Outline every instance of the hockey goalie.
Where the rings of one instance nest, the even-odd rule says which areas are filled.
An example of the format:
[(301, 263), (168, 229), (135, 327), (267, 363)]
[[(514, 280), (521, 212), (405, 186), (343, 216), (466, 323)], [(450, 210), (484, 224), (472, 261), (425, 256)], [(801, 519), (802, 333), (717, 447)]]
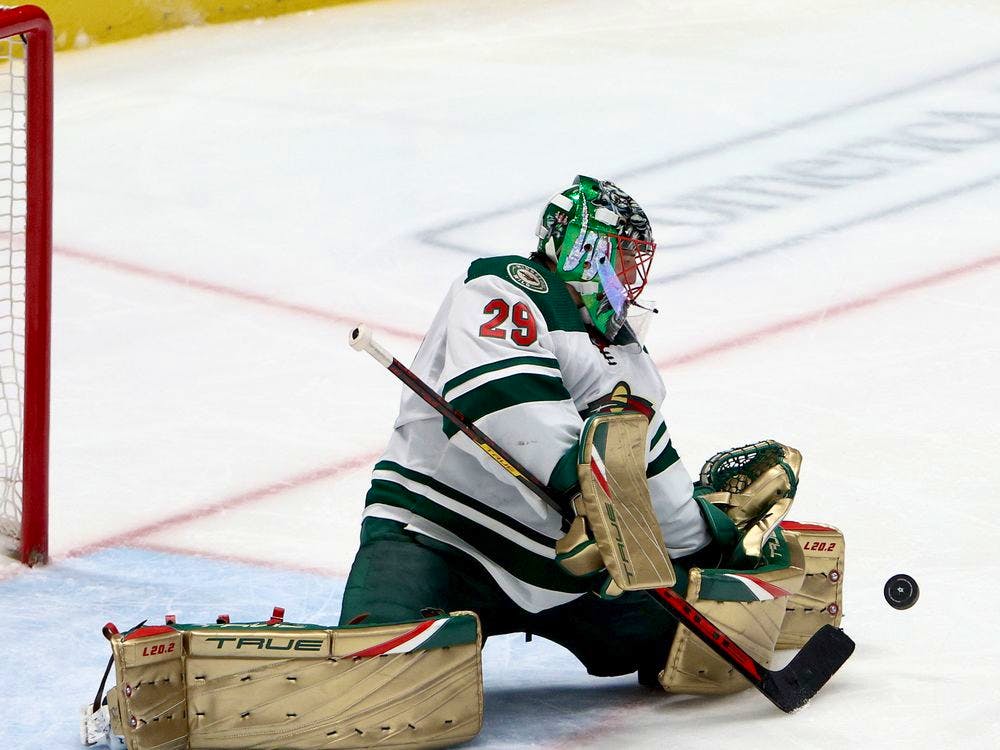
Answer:
[(580, 176), (543, 206), (534, 253), (478, 259), (451, 286), (412, 365), (411, 370), (535, 476), (543, 479), (562, 507), (546, 504), (414, 392), (405, 391), (389, 445), (373, 471), (361, 524), (361, 542), (346, 585), (338, 626), (290, 625), (277, 617), (262, 623), (160, 626), (110, 635), (118, 681), (103, 707), (85, 716), (85, 742), (117, 742), (133, 750), (152, 748), (274, 748), (443, 747), (475, 737), (482, 719), (481, 643), (492, 635), (521, 632), (541, 636), (567, 648), (593, 676), (636, 674), (640, 683), (670, 693), (721, 694), (745, 689), (747, 681), (673, 619), (644, 589), (671, 587), (763, 665), (777, 649), (799, 647), (822, 626), (841, 622), (844, 540), (834, 527), (785, 521), (797, 490), (802, 456), (796, 449), (769, 439), (711, 456), (694, 482), (679, 457), (663, 413), (664, 384), (630, 317), (648, 277), (655, 247), (648, 218), (636, 201), (611, 182)]

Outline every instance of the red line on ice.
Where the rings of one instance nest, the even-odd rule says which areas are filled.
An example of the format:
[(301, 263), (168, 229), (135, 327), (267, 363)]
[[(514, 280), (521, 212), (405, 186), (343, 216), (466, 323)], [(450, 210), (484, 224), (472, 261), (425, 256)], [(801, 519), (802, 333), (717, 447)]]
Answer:
[(881, 303), (889, 298), (928, 287), (983, 270), (1000, 263), (1000, 254), (995, 254), (978, 260), (895, 285), (872, 294), (825, 307), (819, 310), (783, 320), (746, 333), (723, 340), (689, 352), (657, 361), (657, 366), (665, 369), (698, 361), (710, 356), (749, 346), (768, 336), (787, 332)]
[(241, 493), (126, 531), (69, 551), (59, 557), (75, 557), (91, 553), (112, 546), (142, 546), (138, 542), (143, 537), (194, 521), (203, 519), (234, 508), (246, 505), (282, 492), (339, 476), (344, 473), (368, 466), (378, 457), (379, 453), (367, 453), (340, 460), (333, 464), (315, 469), (248, 491)]
[(588, 712), (586, 718), (596, 722), (591, 726), (569, 731), (549, 742), (540, 745), (545, 750), (574, 750), (600, 739), (606, 739), (609, 735), (621, 732), (630, 721), (635, 722), (635, 714), (630, 712), (641, 710), (649, 705), (660, 710), (669, 710), (662, 704), (669, 697), (646, 690), (642, 694), (611, 705), (596, 712)]
[[(283, 300), (262, 294), (191, 277), (178, 273), (154, 268), (123, 260), (100, 255), (62, 246), (53, 249), (59, 255), (117, 271), (169, 283), (263, 306), (338, 324), (353, 326), (359, 322), (356, 317)], [(368, 322), (369, 327), (374, 330), (401, 338), (419, 341), (423, 336), (415, 332), (391, 326)]]
[(216, 552), (210, 550), (185, 548), (178, 546), (145, 541), (140, 541), (126, 545), (130, 548), (181, 556), (197, 557), (283, 571), (292, 571), (336, 579), (345, 579), (349, 573), (345, 570), (315, 567), (287, 562), (281, 562), (255, 557)]
[[(1000, 253), (896, 285), (875, 293), (772, 324), (723, 341), (657, 362), (658, 367), (668, 368), (701, 360), (712, 355), (752, 345), (763, 337), (793, 330), (880, 303), (892, 297), (938, 284), (1000, 264)], [(251, 503), (282, 491), (330, 478), (372, 462), (377, 456), (373, 453), (349, 458), (331, 466), (315, 470), (191, 510), (72, 550), (58, 557), (79, 556), (117, 544), (141, 547), (140, 537), (213, 515), (223, 510)], [(180, 275), (145, 268), (121, 261), (60, 249), (60, 253), (139, 275), (154, 277), (263, 304), (271, 304), (269, 298), (204, 282), (193, 282)], [(322, 311), (313, 311), (319, 317), (340, 323), (349, 321), (344, 317)], [(395, 329), (380, 328), (385, 332), (416, 339), (416, 334)], [(275, 301), (274, 307), (300, 311), (297, 306)], [(5, 570), (0, 576), (0, 581), (10, 577)], [(23, 571), (23, 566), (14, 566), (15, 571)], [(250, 563), (250, 558), (238, 561)], [(272, 564), (262, 560), (261, 565)]]

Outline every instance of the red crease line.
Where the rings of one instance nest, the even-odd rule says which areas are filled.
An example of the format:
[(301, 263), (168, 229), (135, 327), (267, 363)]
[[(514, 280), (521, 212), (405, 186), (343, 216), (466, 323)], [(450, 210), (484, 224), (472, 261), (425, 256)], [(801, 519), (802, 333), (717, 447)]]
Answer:
[[(239, 289), (119, 259), (112, 258), (62, 246), (53, 248), (57, 254), (98, 266), (133, 275), (165, 282), (283, 311), (334, 323), (353, 326), (359, 322), (357, 318), (334, 312), (286, 301), (259, 293)], [(368, 322), (368, 326), (374, 330), (400, 338), (420, 341), (423, 335), (411, 331), (391, 326)]]

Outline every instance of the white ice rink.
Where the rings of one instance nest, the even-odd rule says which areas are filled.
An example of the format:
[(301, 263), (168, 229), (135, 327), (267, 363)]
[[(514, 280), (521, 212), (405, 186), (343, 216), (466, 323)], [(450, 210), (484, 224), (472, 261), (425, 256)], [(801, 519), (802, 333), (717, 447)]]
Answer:
[[(771, 436), (803, 450), (803, 479), (791, 518), (842, 527), (848, 549), (844, 627), (858, 643), (856, 654), (807, 708), (785, 716), (752, 691), (725, 698), (670, 697), (638, 688), (633, 677), (597, 680), (556, 645), (507, 637), (486, 646), (486, 721), (475, 748), (997, 748), (1000, 744), (997, 464), (1000, 444), (1000, 8), (996, 0), (924, 1), (654, 2), (396, 0), (354, 4), (271, 20), (194, 29), (57, 56), (51, 565), (43, 569), (0, 568), (0, 658), (9, 696), (0, 705), (4, 749), (76, 748), (78, 707), (92, 698), (108, 654), (99, 629), (109, 619), (124, 627), (171, 612), (187, 622), (265, 618), (279, 604), (293, 621), (335, 623), (370, 468), (391, 430), (401, 386), (345, 344), (350, 325), (364, 320), (401, 360), (412, 357), (446, 287), (475, 255), (530, 251), (540, 203), (579, 172), (614, 179), (648, 209), (660, 244), (647, 294), (661, 308), (648, 342), (669, 387), (665, 416), (689, 471), (717, 450)], [(923, 594), (913, 610), (892, 611), (881, 597), (884, 580), (896, 571), (915, 575)]]

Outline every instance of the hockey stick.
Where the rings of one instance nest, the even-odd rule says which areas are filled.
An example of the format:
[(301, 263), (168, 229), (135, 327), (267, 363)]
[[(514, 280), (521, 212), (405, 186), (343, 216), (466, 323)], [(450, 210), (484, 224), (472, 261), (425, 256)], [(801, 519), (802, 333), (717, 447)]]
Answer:
[[(760, 692), (782, 711), (791, 712), (805, 705), (853, 653), (856, 644), (842, 630), (829, 624), (823, 626), (808, 640), (788, 665), (779, 670), (769, 670), (754, 659), (714, 625), (711, 621), (672, 589), (660, 587), (647, 592), (692, 633), (741, 674)], [(565, 518), (568, 513), (542, 483), (449, 403), (375, 341), (368, 327), (360, 325), (351, 331), (349, 341), (351, 347), (369, 354), (471, 439), (497, 463)]]

